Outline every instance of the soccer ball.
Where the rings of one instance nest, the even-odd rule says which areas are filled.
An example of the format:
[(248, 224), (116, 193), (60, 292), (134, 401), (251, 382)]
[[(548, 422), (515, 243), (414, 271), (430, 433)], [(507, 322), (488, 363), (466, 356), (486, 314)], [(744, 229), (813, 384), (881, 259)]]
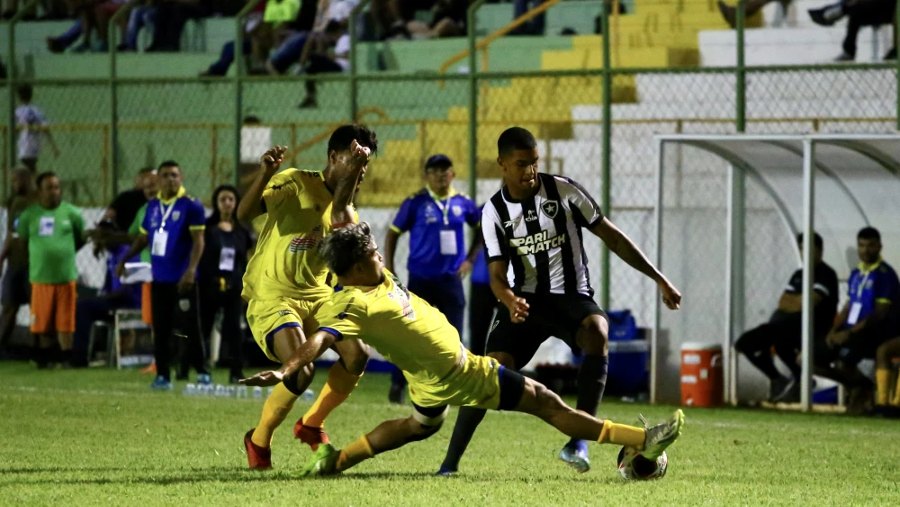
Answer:
[(622, 448), (618, 454), (617, 461), (617, 465), (618, 471), (622, 478), (628, 480), (649, 480), (661, 478), (664, 476), (667, 470), (668, 459), (665, 451), (654, 461), (648, 459), (640, 455), (638, 451), (633, 447), (626, 447)]

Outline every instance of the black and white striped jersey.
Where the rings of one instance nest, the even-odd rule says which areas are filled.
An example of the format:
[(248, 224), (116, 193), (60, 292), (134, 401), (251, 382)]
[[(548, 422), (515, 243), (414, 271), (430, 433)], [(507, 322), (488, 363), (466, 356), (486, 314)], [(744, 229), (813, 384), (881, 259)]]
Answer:
[(516, 292), (594, 295), (590, 285), (586, 254), (583, 245), (582, 229), (603, 220), (602, 210), (584, 188), (570, 178), (539, 173), (539, 191), (532, 197), (520, 202), (512, 199), (505, 186), (485, 204), (482, 214), (482, 229), (489, 262), (506, 259), (509, 263), (508, 277), (511, 286)]

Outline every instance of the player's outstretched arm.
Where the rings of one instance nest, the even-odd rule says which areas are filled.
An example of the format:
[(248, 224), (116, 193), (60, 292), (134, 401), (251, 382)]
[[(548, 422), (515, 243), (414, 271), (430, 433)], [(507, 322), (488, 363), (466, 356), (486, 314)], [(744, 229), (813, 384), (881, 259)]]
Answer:
[(371, 150), (361, 145), (354, 139), (351, 143), (349, 157), (340, 162), (348, 165), (349, 170), (345, 172), (347, 176), (338, 181), (333, 200), (331, 220), (334, 229), (339, 228), (355, 222), (355, 216), (352, 203), (356, 191), (364, 176)]
[(246, 195), (240, 201), (237, 212), (238, 219), (242, 221), (248, 222), (265, 212), (262, 199), (262, 195), (265, 188), (271, 178), (279, 169), (284, 160), (284, 156), (287, 149), (287, 146), (274, 146), (265, 152), (261, 158), (260, 168), (255, 179), (248, 190)]
[(280, 369), (260, 372), (250, 377), (239, 380), (241, 384), (253, 386), (267, 386), (274, 385), (280, 382), (286, 377), (296, 372), (316, 359), (335, 343), (336, 339), (332, 334), (324, 331), (317, 331), (302, 344), (283, 365)]
[(591, 232), (601, 239), (609, 249), (625, 262), (657, 283), (664, 303), (669, 309), (678, 309), (681, 301), (681, 294), (678, 290), (649, 260), (646, 256), (629, 237), (607, 218), (605, 217), (589, 228)]

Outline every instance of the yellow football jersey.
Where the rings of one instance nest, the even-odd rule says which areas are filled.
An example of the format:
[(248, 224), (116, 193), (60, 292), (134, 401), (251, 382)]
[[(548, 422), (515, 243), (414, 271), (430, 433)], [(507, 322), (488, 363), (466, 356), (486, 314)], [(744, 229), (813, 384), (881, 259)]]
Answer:
[(326, 263), (318, 256), (318, 247), (323, 237), (331, 232), (331, 216), (332, 194), (326, 186), (321, 173), (290, 168), (278, 173), (272, 177), (262, 195), (265, 205), (265, 220), (259, 233), (257, 246), (244, 275), (242, 296), (246, 299), (273, 299), (281, 297), (300, 299), (325, 297), (333, 290), (325, 284), (328, 273)]
[(457, 332), (442, 313), (404, 287), (393, 274), (385, 270), (384, 281), (372, 290), (364, 291), (358, 287), (336, 287), (333, 295), (325, 301), (315, 315), (321, 328), (342, 339), (358, 339), (372, 346), (403, 371), (410, 385), (410, 399), (419, 406), (466, 405), (494, 408), (499, 404), (498, 364), (494, 359), (473, 354), (464, 348)]

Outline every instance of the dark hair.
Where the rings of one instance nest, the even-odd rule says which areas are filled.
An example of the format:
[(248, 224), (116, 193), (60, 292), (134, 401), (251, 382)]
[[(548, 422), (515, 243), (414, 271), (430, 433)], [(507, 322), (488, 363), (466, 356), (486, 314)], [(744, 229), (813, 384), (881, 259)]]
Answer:
[(157, 170), (161, 170), (165, 167), (177, 167), (179, 168), (179, 172), (181, 172), (181, 170), (180, 166), (177, 161), (171, 160), (166, 160), (159, 164)]
[(33, 87), (29, 84), (21, 84), (16, 88), (18, 98), (24, 102), (31, 102), (33, 95)]
[(503, 156), (514, 150), (528, 150), (536, 148), (537, 143), (533, 135), (526, 129), (519, 127), (511, 127), (504, 131), (499, 137), (497, 142), (499, 155)]
[(157, 171), (157, 169), (151, 166), (147, 166), (140, 169), (139, 168), (138, 174), (140, 175), (144, 175)]
[(207, 224), (218, 224), (221, 219), (221, 214), (217, 205), (217, 201), (220, 194), (225, 191), (233, 193), (235, 197), (235, 212), (232, 217), (232, 222), (236, 222), (236, 209), (240, 202), (240, 195), (238, 189), (232, 185), (224, 184), (215, 188), (212, 194), (212, 198), (211, 202), (212, 212), (210, 216), (207, 220)]
[(36, 178), (36, 187), (40, 190), (43, 180), (53, 177), (58, 177), (56, 173), (52, 171), (46, 171), (39, 174)]
[(881, 238), (880, 232), (876, 228), (869, 226), (863, 228), (859, 231), (857, 235), (857, 239), (874, 240), (880, 242)]
[(371, 241), (371, 230), (369, 225), (366, 221), (336, 230), (322, 241), (319, 248), (319, 254), (325, 261), (332, 272), (339, 276), (346, 274), (357, 263), (369, 254), (369, 245)]
[[(813, 242), (814, 246), (820, 249), (823, 249), (823, 239), (818, 233), (814, 232), (813, 235)], [(804, 235), (803, 233), (799, 233), (796, 238), (798, 244), (802, 244)]]
[(377, 151), (377, 137), (374, 131), (363, 125), (355, 124), (348, 124), (339, 127), (333, 132), (328, 142), (328, 152), (349, 150), (351, 144), (354, 139), (363, 146), (369, 148), (373, 156)]

